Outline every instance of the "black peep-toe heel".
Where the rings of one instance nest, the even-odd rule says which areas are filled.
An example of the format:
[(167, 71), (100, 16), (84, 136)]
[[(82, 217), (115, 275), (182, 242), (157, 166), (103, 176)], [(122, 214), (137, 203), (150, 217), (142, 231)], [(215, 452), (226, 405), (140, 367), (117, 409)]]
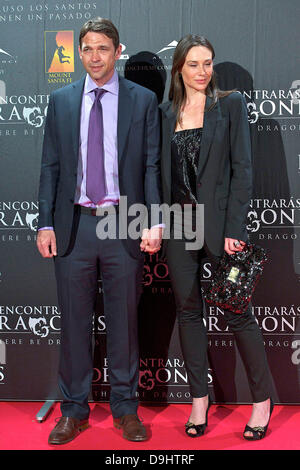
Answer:
[[(270, 398), (270, 413), (268, 422), (266, 426), (261, 426), (253, 427), (253, 428), (247, 425), (245, 426), (243, 437), (247, 440), (254, 441), (263, 439), (266, 435), (268, 427), (271, 417), (273, 411), (274, 405), (272, 398)], [(245, 436), (245, 432), (251, 432), (253, 436)]]
[[(210, 397), (208, 397), (208, 406), (206, 412), (206, 418), (205, 423), (197, 425), (189, 421), (185, 424), (185, 431), (188, 436), (193, 438), (195, 437), (199, 437), (203, 435), (208, 424), (208, 412), (211, 405)], [(197, 433), (193, 433), (189, 432), (190, 430), (195, 430), (196, 432)]]

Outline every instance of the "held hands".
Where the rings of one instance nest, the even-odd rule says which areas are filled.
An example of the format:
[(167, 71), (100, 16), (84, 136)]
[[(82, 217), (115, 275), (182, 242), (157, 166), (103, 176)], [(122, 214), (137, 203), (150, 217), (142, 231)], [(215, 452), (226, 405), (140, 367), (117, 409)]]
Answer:
[(52, 258), (52, 257), (57, 255), (56, 240), (55, 234), (53, 230), (41, 230), (38, 232), (37, 239), (37, 246), (40, 253), (44, 258)]
[(161, 247), (161, 243), (163, 231), (163, 227), (153, 227), (150, 229), (144, 229), (142, 234), (140, 246), (141, 250), (150, 254), (153, 254), (159, 251)]
[(240, 240), (238, 240), (230, 238), (225, 238), (224, 250), (230, 255), (236, 253), (234, 252), (242, 251), (246, 243)]

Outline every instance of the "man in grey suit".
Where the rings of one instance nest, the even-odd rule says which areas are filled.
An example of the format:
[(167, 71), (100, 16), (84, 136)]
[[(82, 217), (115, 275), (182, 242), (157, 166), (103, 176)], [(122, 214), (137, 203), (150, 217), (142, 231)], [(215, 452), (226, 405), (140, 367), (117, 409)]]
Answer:
[(88, 427), (89, 410), (88, 399), (93, 373), (92, 348), (92, 320), (97, 290), (97, 279), (100, 271), (104, 290), (104, 308), (107, 336), (107, 352), (111, 390), (110, 403), (114, 426), (123, 430), (123, 438), (140, 442), (147, 438), (146, 431), (137, 415), (138, 401), (136, 395), (139, 371), (137, 324), (137, 309), (140, 295), (143, 265), (143, 251), (154, 253), (159, 250), (161, 241), (161, 227), (153, 227), (145, 231), (141, 245), (139, 239), (121, 237), (101, 239), (96, 235), (97, 225), (105, 215), (99, 216), (99, 208), (112, 209), (112, 215), (117, 213), (117, 226), (126, 216), (118, 211), (121, 196), (127, 198), (127, 207), (139, 203), (150, 209), (152, 204), (160, 204), (159, 139), (159, 119), (156, 96), (151, 91), (118, 76), (114, 67), (121, 54), (118, 31), (109, 20), (98, 18), (87, 22), (80, 31), (79, 44), (79, 55), (87, 74), (84, 78), (51, 94), (45, 128), (39, 196), (40, 208), (37, 245), (42, 256), (46, 258), (54, 257), (58, 296), (61, 313), (61, 346), (59, 372), (59, 383), (63, 396), (61, 408), (62, 416), (49, 437), (49, 444), (66, 444)]

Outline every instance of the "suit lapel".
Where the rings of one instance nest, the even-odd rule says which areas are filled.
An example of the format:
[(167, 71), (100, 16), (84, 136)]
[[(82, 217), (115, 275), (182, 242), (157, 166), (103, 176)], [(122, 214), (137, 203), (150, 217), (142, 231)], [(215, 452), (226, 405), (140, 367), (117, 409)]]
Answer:
[(72, 140), (74, 153), (77, 163), (78, 159), (79, 150), (80, 132), (80, 125), (81, 109), (82, 97), (85, 79), (84, 76), (82, 79), (76, 82), (72, 86), (72, 92), (69, 96), (70, 110), (70, 120), (72, 132)]
[(130, 91), (130, 84), (123, 79), (123, 77), (119, 77), (119, 87), (118, 110), (118, 125), (117, 129), (118, 151), (118, 160), (120, 165), (121, 160), (123, 156), (127, 138), (130, 129), (134, 106)]
[(209, 112), (208, 109), (212, 102), (212, 100), (208, 95), (206, 98), (204, 119), (203, 126), (203, 131), (199, 158), (198, 169), (198, 177), (201, 175), (205, 167), (208, 158), (209, 152), (213, 139), (216, 127), (217, 122), (219, 117), (219, 104), (215, 105)]

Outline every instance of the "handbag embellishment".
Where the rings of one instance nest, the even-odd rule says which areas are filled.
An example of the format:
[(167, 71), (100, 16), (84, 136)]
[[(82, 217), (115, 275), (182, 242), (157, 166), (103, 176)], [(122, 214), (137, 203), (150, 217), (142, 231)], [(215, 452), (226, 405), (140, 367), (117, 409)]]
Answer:
[(204, 297), (209, 304), (213, 304), (220, 307), (225, 310), (229, 310), (235, 313), (240, 314), (245, 312), (248, 306), (258, 281), (262, 274), (264, 268), (264, 264), (267, 260), (266, 252), (263, 248), (253, 244), (247, 244), (242, 251), (229, 255), (225, 252), (219, 262), (210, 285)]

